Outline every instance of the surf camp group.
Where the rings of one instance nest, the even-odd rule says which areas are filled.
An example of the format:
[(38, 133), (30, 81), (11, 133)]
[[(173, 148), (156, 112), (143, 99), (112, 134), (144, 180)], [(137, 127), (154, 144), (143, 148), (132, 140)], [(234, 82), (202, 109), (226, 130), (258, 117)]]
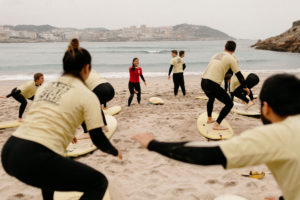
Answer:
[[(104, 152), (122, 159), (122, 152), (111, 143), (109, 139), (116, 129), (115, 117), (111, 116), (121, 111), (121, 106), (108, 107), (107, 103), (115, 97), (114, 87), (92, 67), (92, 57), (88, 50), (80, 46), (79, 40), (74, 38), (70, 42), (63, 56), (62, 63), (63, 73), (58, 79), (44, 84), (44, 75), (36, 72), (32, 80), (14, 88), (10, 93), (2, 97), (3, 101), (11, 97), (20, 103), (18, 120), (0, 123), (0, 128), (18, 127), (11, 135), (2, 148), (1, 157), (2, 164), (6, 173), (31, 186), (41, 188), (43, 200), (58, 199), (66, 199), (65, 192), (70, 191), (80, 192), (77, 199), (86, 199), (90, 200), (109, 199), (108, 186), (108, 181), (104, 174), (85, 164), (69, 158), (74, 157), (99, 149)], [(207, 111), (198, 117), (198, 130), (205, 137), (219, 141), (210, 143), (204, 142), (187, 141), (169, 142), (156, 140), (153, 134), (143, 133), (135, 135), (131, 138), (147, 150), (157, 152), (163, 156), (183, 162), (200, 165), (221, 165), (226, 169), (239, 168), (262, 164), (266, 164), (277, 182), (282, 192), (282, 196), (273, 199), (300, 200), (300, 80), (295, 75), (286, 73), (273, 74), (265, 80), (258, 96), (261, 105), (254, 103), (255, 96), (251, 90), (261, 81), (256, 73), (245, 73), (241, 70), (235, 53), (237, 46), (234, 41), (227, 41), (223, 51), (212, 56), (206, 69), (201, 78), (200, 86), (204, 93), (201, 98), (207, 99)], [(225, 119), (229, 112), (234, 109), (239, 113), (244, 115), (259, 114), (263, 125), (248, 130), (233, 138), (233, 130)], [(184, 71), (187, 67), (184, 61), (185, 51), (171, 50), (172, 57), (168, 75), (168, 79), (173, 78), (174, 86), (174, 97), (178, 95), (179, 88), (186, 95), (184, 79)], [(129, 79), (128, 86), (129, 92), (128, 107), (136, 94), (138, 104), (141, 104), (141, 94), (140, 77), (147, 86), (138, 58), (134, 58), (129, 69)], [(213, 112), (214, 103), (216, 99), (225, 105), (218, 114)], [(153, 97), (148, 102), (152, 104), (164, 104), (163, 98)], [(27, 105), (27, 100), (33, 101), (23, 120), (23, 114)], [(83, 134), (75, 136), (76, 129), (82, 125)], [(86, 143), (86, 149), (76, 149), (76, 145)], [(67, 150), (71, 145), (73, 150)]]

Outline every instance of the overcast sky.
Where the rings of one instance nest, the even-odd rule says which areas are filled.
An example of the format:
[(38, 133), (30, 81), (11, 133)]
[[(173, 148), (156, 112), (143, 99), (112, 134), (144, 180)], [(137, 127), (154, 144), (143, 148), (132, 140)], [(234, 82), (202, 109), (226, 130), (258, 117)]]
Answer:
[(111, 29), (115, 29), (127, 26), (144, 24), (148, 26), (157, 26), (174, 25), (182, 23), (186, 23), (209, 26), (222, 31), (236, 38), (251, 39), (263, 39), (267, 37), (279, 34), (291, 27), (292, 22), (296, 20), (300, 20), (300, 0), (195, 0), (0, 0), (0, 24), (9, 24), (13, 25), (22, 24), (32, 24), (36, 25), (47, 24), (60, 27), (73, 27), (77, 28), (96, 27), (103, 27)]

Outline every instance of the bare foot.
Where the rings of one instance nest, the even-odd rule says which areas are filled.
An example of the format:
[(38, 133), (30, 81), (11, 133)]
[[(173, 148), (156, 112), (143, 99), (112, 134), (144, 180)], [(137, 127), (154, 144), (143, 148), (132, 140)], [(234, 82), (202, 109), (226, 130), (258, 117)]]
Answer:
[(18, 118), (18, 122), (23, 122), (22, 118)]
[(247, 108), (245, 109), (248, 109), (252, 106), (256, 104), (253, 102), (253, 101), (249, 101), (247, 105)]
[(78, 137), (77, 136), (77, 140), (89, 139), (90, 137), (89, 133), (86, 133), (82, 134)]
[(208, 117), (207, 122), (207, 124), (215, 123), (216, 121), (211, 118), (213, 117)]
[(214, 127), (212, 128), (215, 130), (228, 130), (228, 128), (220, 125), (221, 124), (215, 123)]

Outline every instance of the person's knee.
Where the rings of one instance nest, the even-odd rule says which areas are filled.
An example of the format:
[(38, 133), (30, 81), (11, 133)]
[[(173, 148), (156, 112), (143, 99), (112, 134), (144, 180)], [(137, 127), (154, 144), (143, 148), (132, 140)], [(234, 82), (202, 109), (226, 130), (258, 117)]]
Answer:
[(100, 188), (104, 190), (104, 192), (107, 188), (108, 186), (108, 182), (109, 183), (107, 178), (103, 174), (99, 173), (96, 178), (96, 186), (94, 187), (99, 188)]
[(130, 97), (128, 98), (133, 98), (134, 94), (130, 94)]
[(27, 106), (27, 100), (24, 100), (20, 103), (24, 106)]
[(232, 101), (228, 101), (228, 104), (227, 102), (226, 106), (231, 109), (234, 105)]

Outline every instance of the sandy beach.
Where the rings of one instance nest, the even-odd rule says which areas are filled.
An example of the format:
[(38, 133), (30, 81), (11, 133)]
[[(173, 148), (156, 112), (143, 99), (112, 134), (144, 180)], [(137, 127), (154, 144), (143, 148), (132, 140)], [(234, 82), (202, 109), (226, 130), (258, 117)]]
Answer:
[[(196, 123), (197, 117), (206, 110), (206, 101), (194, 98), (201, 93), (200, 76), (185, 76), (187, 96), (183, 97), (180, 90), (177, 98), (173, 97), (173, 82), (165, 77), (146, 78), (148, 86), (146, 88), (142, 83), (142, 103), (138, 105), (135, 97), (131, 106), (127, 108), (128, 88), (128, 79), (109, 79), (116, 91), (116, 96), (107, 106), (122, 105), (122, 112), (115, 116), (118, 121), (117, 131), (112, 138), (112, 143), (121, 149), (123, 156), (123, 161), (97, 150), (92, 154), (76, 159), (94, 168), (105, 174), (110, 182), (110, 191), (112, 200), (206, 200), (212, 200), (216, 197), (223, 194), (236, 194), (251, 200), (259, 200), (265, 197), (279, 197), (281, 193), (274, 179), (265, 165), (233, 170), (225, 170), (220, 166), (207, 167), (183, 163), (169, 159), (158, 154), (141, 148), (139, 144), (132, 141), (130, 137), (138, 133), (152, 132), (158, 140), (167, 141), (187, 141), (191, 140), (208, 141), (197, 132)], [(37, 200), (42, 198), (40, 190), (24, 184), (7, 174), (0, 163), (0, 199), (7, 200)], [(236, 137), (246, 130), (261, 125), (260, 119), (252, 118), (230, 113), (226, 118), (234, 130)], [(15, 120), (17, 116), (19, 104), (11, 98), (6, 100), (0, 100), (0, 121)], [(13, 88), (24, 81), (0, 81), (0, 96), (6, 95)], [(266, 178), (259, 180), (243, 177), (239, 173), (247, 173), (252, 169), (266, 172)], [(5, 142), (16, 129), (0, 130), (0, 151)], [(148, 104), (148, 99), (153, 96), (159, 96), (165, 101), (165, 105), (157, 106)], [(259, 85), (254, 88), (254, 94), (258, 94), (264, 79), (271, 74), (260, 74), (261, 81)], [(216, 100), (214, 111), (218, 112), (223, 105)]]

